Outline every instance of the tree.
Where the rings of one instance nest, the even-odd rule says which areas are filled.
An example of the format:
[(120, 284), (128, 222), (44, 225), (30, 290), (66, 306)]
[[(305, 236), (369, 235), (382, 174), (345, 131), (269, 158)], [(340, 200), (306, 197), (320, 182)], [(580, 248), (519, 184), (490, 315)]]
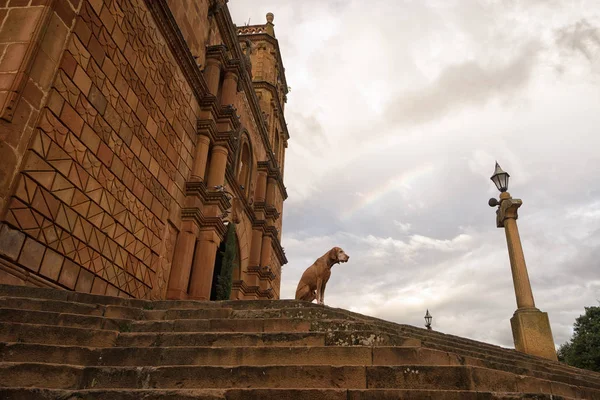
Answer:
[(578, 317), (574, 324), (574, 332), (570, 341), (561, 345), (558, 351), (559, 360), (573, 366), (590, 370), (600, 372), (600, 307), (596, 306), (585, 307), (585, 314)]
[(225, 240), (225, 249), (222, 255), (221, 267), (216, 280), (215, 293), (214, 297), (210, 300), (229, 300), (232, 288), (233, 272), (237, 267), (237, 248), (238, 248), (235, 230), (235, 224), (230, 221)]

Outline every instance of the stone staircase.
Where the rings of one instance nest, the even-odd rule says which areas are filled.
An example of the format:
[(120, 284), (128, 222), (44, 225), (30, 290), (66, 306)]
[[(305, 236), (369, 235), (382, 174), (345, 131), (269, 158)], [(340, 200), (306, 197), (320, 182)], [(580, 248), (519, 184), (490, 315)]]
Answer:
[(600, 399), (600, 374), (574, 368), (492, 345), (405, 325), (400, 325), (342, 310), (295, 301), (230, 301), (226, 302), (150, 301), (99, 296), (58, 290), (0, 285), (0, 400), (39, 399), (86, 400), (146, 399), (229, 399), (360, 400), (383, 399)]

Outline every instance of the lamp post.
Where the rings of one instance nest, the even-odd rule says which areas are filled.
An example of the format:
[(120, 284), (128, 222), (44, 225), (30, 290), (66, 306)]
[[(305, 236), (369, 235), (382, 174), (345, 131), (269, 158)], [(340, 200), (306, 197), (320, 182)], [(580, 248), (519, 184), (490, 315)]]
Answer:
[(523, 204), (521, 199), (513, 199), (507, 191), (510, 174), (502, 170), (496, 161), (494, 174), (489, 178), (493, 181), (500, 193), (499, 199), (491, 198), (488, 203), (492, 207), (498, 207), (496, 211), (497, 217), (497, 227), (505, 229), (506, 238), (517, 305), (517, 309), (511, 319), (511, 324), (515, 349), (525, 353), (535, 355), (553, 360), (557, 360), (554, 342), (547, 313), (543, 312), (536, 308), (528, 275), (520, 238), (516, 221), (518, 217), (517, 209)]
[(430, 330), (432, 329), (431, 325), (432, 319), (432, 315), (430, 314), (428, 308), (427, 310), (424, 318), (425, 320), (425, 325), (428, 330)]

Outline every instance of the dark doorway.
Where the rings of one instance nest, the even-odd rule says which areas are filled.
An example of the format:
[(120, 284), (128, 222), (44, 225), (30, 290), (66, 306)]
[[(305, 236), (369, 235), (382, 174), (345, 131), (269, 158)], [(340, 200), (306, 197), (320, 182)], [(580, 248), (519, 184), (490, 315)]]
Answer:
[(218, 283), (220, 275), (221, 276), (223, 260), (225, 254), (226, 246), (226, 241), (222, 241), (217, 251), (215, 262), (212, 282), (211, 289), (211, 293), (210, 300), (213, 301), (217, 300), (217, 290), (216, 290)]
[(233, 282), (237, 273), (239, 278), (239, 265), (240, 261), (239, 254), (239, 250), (237, 238), (235, 224), (230, 222), (228, 226), (224, 241), (219, 245), (215, 259), (210, 299), (213, 301), (218, 300), (228, 300), (231, 296)]

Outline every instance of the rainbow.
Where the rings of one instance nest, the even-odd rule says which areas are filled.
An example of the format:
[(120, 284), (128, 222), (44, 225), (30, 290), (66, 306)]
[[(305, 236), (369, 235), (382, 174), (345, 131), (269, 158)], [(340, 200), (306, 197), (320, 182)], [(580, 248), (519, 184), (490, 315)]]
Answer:
[(367, 193), (358, 195), (355, 203), (341, 213), (341, 219), (346, 220), (365, 208), (373, 205), (391, 193), (411, 189), (421, 180), (426, 177), (432, 175), (435, 169), (433, 164), (428, 163), (404, 172), (391, 178), (382, 185)]

